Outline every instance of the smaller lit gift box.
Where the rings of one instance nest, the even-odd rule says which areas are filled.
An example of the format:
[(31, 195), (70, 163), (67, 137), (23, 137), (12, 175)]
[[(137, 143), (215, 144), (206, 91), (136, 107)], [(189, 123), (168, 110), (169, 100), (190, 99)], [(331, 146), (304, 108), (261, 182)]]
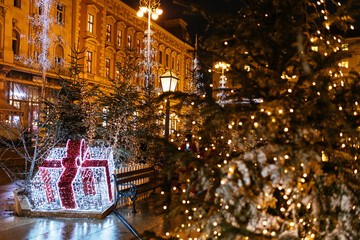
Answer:
[(40, 166), (38, 171), (31, 182), (31, 204), (33, 210), (82, 210), (101, 211), (107, 208), (113, 204), (113, 182), (111, 177), (114, 170), (112, 149), (107, 147), (85, 147), (85, 140), (68, 140), (66, 148), (54, 148)]

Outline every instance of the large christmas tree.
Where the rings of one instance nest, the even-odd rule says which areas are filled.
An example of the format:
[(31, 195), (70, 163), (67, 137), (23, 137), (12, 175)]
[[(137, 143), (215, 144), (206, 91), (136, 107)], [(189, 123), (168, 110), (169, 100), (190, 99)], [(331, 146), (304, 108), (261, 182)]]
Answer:
[[(223, 106), (207, 103), (202, 113), (206, 119), (197, 127), (201, 130), (195, 134), (200, 144), (206, 151), (198, 158), (194, 157), (187, 164), (192, 170), (188, 175), (190, 185), (186, 194), (182, 196), (182, 205), (176, 209), (186, 216), (186, 221), (179, 227), (179, 238), (216, 239), (360, 239), (359, 190), (360, 182), (358, 170), (359, 138), (359, 73), (344, 73), (338, 63), (350, 53), (342, 50), (345, 32), (353, 29), (351, 11), (356, 9), (355, 2), (348, 1), (268, 0), (238, 2), (233, 13), (219, 14), (203, 14), (204, 10), (191, 3), (191, 8), (209, 18), (211, 34), (202, 42), (202, 49), (214, 56), (208, 59), (230, 63), (230, 71), (226, 73), (232, 85), (226, 93), (227, 100)], [(194, 193), (194, 188), (198, 194), (192, 199), (190, 192)]]

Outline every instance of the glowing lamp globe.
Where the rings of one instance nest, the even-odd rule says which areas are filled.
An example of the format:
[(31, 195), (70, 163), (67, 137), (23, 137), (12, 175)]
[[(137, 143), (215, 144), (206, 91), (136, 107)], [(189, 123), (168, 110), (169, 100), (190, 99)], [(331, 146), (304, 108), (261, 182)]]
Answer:
[(153, 20), (154, 20), (158, 19), (158, 15), (156, 13), (152, 13), (152, 15), (151, 15)]
[(161, 15), (163, 12), (163, 10), (161, 9), (156, 9), (156, 11), (155, 11), (157, 15)]
[(178, 78), (175, 73), (172, 72), (172, 71), (168, 71), (161, 75), (160, 78), (162, 86), (163, 92), (167, 92), (171, 91), (171, 92), (175, 91), (176, 86), (178, 79)]
[(140, 18), (144, 16), (144, 13), (142, 11), (138, 11), (137, 14), (138, 18), (139, 16)]
[(146, 13), (148, 10), (148, 8), (146, 7), (140, 7), (140, 11), (143, 13)]

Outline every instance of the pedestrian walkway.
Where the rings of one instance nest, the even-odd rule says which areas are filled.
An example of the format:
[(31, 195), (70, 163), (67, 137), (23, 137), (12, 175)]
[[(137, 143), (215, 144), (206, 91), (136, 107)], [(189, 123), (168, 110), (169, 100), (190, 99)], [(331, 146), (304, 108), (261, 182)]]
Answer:
[[(48, 239), (55, 240), (66, 239), (97, 240), (104, 239), (109, 240), (116, 239), (125, 240), (136, 239), (127, 227), (116, 217), (113, 212), (104, 219), (81, 219), (59, 218), (34, 218), (10, 216), (0, 219), (0, 240), (20, 240), (25, 239), (38, 240)], [(136, 203), (137, 213), (132, 213), (132, 206), (119, 207), (118, 211), (126, 220), (140, 235), (145, 231), (153, 231), (160, 235), (165, 236), (165, 233), (176, 224), (174, 221), (171, 222), (165, 219), (165, 214), (162, 205), (164, 200), (164, 195), (158, 194), (154, 194), (147, 198)], [(6, 196), (1, 194), (3, 188), (0, 187), (0, 196)]]
[[(14, 196), (13, 191), (14, 191), (19, 188), (20, 188), (20, 185), (24, 185), (23, 181), (15, 181), (17, 182), (9, 183), (10, 182), (0, 184), (0, 219), (13, 216), (14, 204)], [(1, 225), (0, 223), (0, 227), (1, 229)]]

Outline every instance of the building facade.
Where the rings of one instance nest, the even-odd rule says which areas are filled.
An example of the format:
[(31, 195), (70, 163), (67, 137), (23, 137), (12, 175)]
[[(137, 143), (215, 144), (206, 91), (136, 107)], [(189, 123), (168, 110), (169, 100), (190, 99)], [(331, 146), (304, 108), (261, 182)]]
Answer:
[[(147, 27), (147, 18), (138, 18), (135, 10), (119, 0), (58, 0), (53, 2), (50, 13), (52, 19), (50, 31), (51, 44), (48, 55), (53, 67), (47, 72), (46, 93), (50, 96), (58, 87), (58, 73), (63, 74), (67, 71), (70, 62), (71, 48), (78, 45), (80, 49), (85, 49), (84, 55), (80, 62), (83, 67), (82, 77), (91, 83), (101, 84), (104, 88), (110, 85), (109, 78), (115, 79), (119, 77), (116, 68), (116, 62), (122, 63), (126, 47), (134, 49), (139, 53), (145, 47), (144, 38), (144, 32)], [(37, 38), (37, 28), (31, 23), (31, 19), (35, 19), (43, 14), (43, 8), (34, 0), (0, 0), (0, 111), (5, 112), (9, 110), (9, 105), (20, 112), (30, 123), (36, 114), (39, 94), (42, 79), (40, 70), (36, 68), (36, 64), (31, 65), (27, 63), (36, 63), (40, 53), (40, 47), (28, 40)], [(169, 70), (173, 71), (179, 78), (177, 90), (183, 92), (188, 84), (188, 77), (193, 61), (193, 46), (173, 35), (152, 20), (153, 40), (152, 47), (158, 52), (152, 61), (159, 63), (153, 68), (153, 73), (157, 76), (155, 80), (155, 88), (160, 90), (159, 76)], [(138, 85), (142, 84), (142, 80), (138, 78), (133, 80)]]
[(344, 59), (339, 63), (339, 67), (341, 67), (343, 71), (343, 72), (347, 73), (350, 71), (355, 71), (359, 73), (360, 73), (360, 37), (347, 37), (349, 38), (345, 38), (345, 43), (342, 44), (341, 49), (342, 51), (346, 51), (350, 52), (350, 57)]

